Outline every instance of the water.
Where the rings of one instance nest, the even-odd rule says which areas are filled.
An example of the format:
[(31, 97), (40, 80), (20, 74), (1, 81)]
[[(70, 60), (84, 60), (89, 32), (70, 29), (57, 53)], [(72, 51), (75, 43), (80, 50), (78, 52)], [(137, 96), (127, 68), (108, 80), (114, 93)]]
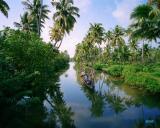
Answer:
[(98, 128), (96, 127), (105, 128), (142, 128), (144, 124), (142, 123), (146, 120), (155, 120), (158, 126), (158, 121), (160, 117), (160, 104), (157, 96), (153, 96), (147, 95), (147, 93), (142, 90), (134, 89), (124, 85), (119, 84), (119, 81), (112, 80), (105, 74), (101, 73), (97, 73), (95, 86), (95, 90), (91, 90), (83, 85), (79, 84), (78, 77), (75, 69), (74, 68), (74, 63), (70, 63), (70, 68), (60, 77), (61, 91), (64, 92), (64, 98), (68, 106), (70, 106), (74, 114), (72, 118), (73, 118), (76, 127), (81, 128)]
[(91, 89), (84, 85), (82, 83), (78, 69), (74, 68), (76, 64), (70, 63), (69, 69), (60, 75), (58, 73), (53, 79), (44, 81), (38, 81), (38, 85), (30, 86), (29, 91), (27, 92), (32, 92), (31, 94), (25, 93), (14, 97), (9, 99), (0, 96), (0, 128), (65, 128), (144, 128), (145, 124), (144, 122), (148, 120), (154, 121), (156, 125), (156, 128), (160, 128), (160, 104), (158, 95), (151, 95), (143, 90), (140, 90), (132, 88), (123, 84), (123, 81), (109, 77), (108, 75), (101, 72), (96, 72), (95, 79), (95, 89)]

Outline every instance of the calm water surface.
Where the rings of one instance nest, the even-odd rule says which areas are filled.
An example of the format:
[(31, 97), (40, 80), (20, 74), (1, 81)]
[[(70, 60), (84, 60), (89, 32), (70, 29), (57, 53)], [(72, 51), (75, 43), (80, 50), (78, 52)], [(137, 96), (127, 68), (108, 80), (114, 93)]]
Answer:
[(94, 84), (95, 88), (91, 89), (82, 84), (82, 82), (79, 77), (80, 71), (79, 69), (75, 67), (74, 63), (70, 63), (70, 66), (68, 70), (62, 74), (57, 73), (52, 79), (46, 80), (44, 82), (43, 78), (41, 82), (38, 78), (37, 85), (30, 86), (29, 91), (25, 92), (20, 95), (16, 95), (12, 98), (2, 97), (0, 95), (0, 128), (144, 128), (144, 122), (147, 120), (152, 120), (156, 122), (156, 128), (160, 128), (160, 107), (159, 96), (155, 96), (149, 94), (143, 90), (134, 89), (127, 86), (123, 85), (123, 81), (111, 78), (105, 74), (101, 72), (96, 72), (94, 78)]
[(70, 67), (64, 74), (60, 76), (60, 84), (61, 90), (64, 94), (64, 99), (67, 105), (70, 106), (73, 113), (72, 119), (73, 119), (76, 127), (79, 128), (136, 128), (142, 128), (144, 124), (142, 123), (146, 120), (155, 120), (157, 127), (160, 127), (159, 123), (160, 115), (160, 105), (159, 101), (158, 96), (153, 96), (147, 95), (147, 93), (141, 90), (134, 89), (124, 85), (122, 86), (120, 81), (115, 80), (110, 78), (105, 74), (101, 73), (96, 73), (95, 79), (95, 87), (94, 91), (79, 83), (82, 83), (79, 81), (78, 74), (74, 68), (74, 63), (70, 63)]

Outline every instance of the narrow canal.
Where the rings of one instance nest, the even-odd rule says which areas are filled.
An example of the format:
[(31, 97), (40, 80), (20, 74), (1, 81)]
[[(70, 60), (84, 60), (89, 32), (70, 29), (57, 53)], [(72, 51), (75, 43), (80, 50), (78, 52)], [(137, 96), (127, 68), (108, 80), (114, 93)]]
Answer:
[(0, 128), (146, 128), (144, 126), (146, 121), (155, 122), (156, 128), (160, 128), (160, 105), (159, 96), (151, 95), (143, 90), (140, 90), (132, 88), (123, 84), (123, 81), (117, 79), (111, 78), (108, 75), (101, 72), (96, 72), (94, 83), (95, 88), (91, 89), (84, 85), (82, 83), (79, 76), (78, 69), (76, 68), (74, 63), (70, 63), (69, 68), (62, 74), (57, 73), (53, 80), (47, 81), (38, 81), (38, 86), (34, 85), (30, 86), (30, 91), (21, 94), (20, 98), (8, 100), (13, 104), (9, 105), (6, 105), (5, 99), (1, 97), (0, 104)]
[(102, 73), (96, 73), (95, 80), (95, 88), (96, 89), (92, 90), (83, 85), (81, 85), (78, 76), (79, 76), (76, 71), (74, 63), (70, 63), (70, 67), (64, 74), (60, 76), (60, 84), (61, 90), (64, 94), (64, 99), (67, 105), (67, 106), (71, 107), (71, 111), (73, 112), (72, 120), (73, 119), (76, 127), (79, 128), (136, 128), (143, 128), (145, 120), (155, 120), (157, 127), (160, 127), (159, 123), (160, 117), (160, 104), (158, 96), (149, 95), (145, 92), (143, 90), (139, 90), (123, 85), (121, 81), (110, 78), (106, 74)]

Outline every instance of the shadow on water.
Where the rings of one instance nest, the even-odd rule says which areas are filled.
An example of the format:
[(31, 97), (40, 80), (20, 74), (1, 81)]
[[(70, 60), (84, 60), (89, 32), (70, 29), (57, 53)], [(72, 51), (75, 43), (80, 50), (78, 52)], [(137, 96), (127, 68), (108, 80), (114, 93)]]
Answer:
[(53, 79), (44, 79), (44, 77), (38, 79), (38, 81), (34, 80), (35, 85), (29, 85), (31, 83), (27, 83), (30, 88), (26, 89), (25, 88), (25, 93), (18, 93), (17, 95), (2, 97), (0, 97), (0, 128), (61, 128), (59, 127), (66, 128), (75, 128), (74, 119), (73, 121), (72, 117), (74, 114), (71, 109), (71, 107), (68, 107), (65, 102), (63, 98), (63, 94), (60, 90), (59, 79), (60, 74), (59, 73), (55, 75), (54, 74)]

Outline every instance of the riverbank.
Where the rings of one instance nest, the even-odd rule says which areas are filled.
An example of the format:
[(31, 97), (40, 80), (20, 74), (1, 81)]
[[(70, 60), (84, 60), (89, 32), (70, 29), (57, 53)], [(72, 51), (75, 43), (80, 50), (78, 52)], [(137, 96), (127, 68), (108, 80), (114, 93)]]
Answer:
[(103, 71), (110, 75), (114, 77), (119, 77), (123, 79), (125, 84), (127, 84), (127, 85), (139, 88), (143, 88), (153, 93), (159, 93), (160, 91), (160, 63), (158, 63), (156, 64), (145, 65), (139, 64), (127, 64), (121, 65), (119, 64), (113, 65), (97, 64), (93, 65), (93, 67), (94, 69)]

